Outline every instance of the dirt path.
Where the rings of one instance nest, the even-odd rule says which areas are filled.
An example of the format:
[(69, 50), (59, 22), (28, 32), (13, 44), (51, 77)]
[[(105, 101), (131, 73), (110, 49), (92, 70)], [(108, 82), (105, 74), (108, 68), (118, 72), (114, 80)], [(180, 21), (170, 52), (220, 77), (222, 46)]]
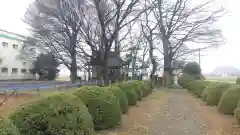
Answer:
[(198, 98), (197, 98), (186, 91), (182, 90), (168, 90), (169, 97), (168, 95), (168, 101), (162, 107), (162, 113), (160, 113), (153, 124), (154, 129), (151, 133), (151, 135), (240, 135), (240, 129), (235, 123), (235, 117), (231, 116), (224, 115), (219, 113), (216, 108), (208, 106)]
[(129, 114), (124, 116), (122, 126), (112, 131), (107, 131), (102, 133), (102, 135), (131, 135), (193, 135), (240, 135), (240, 128), (234, 124), (235, 120), (234, 116), (229, 116), (223, 115), (218, 112), (216, 108), (206, 106), (200, 99), (196, 98), (192, 95), (186, 91), (182, 90), (165, 90), (165, 92), (161, 91), (154, 92), (151, 96), (147, 97), (144, 101), (140, 102), (138, 107), (134, 107), (130, 109)]
[(167, 102), (163, 105), (161, 109), (162, 111), (161, 112), (156, 119), (156, 120), (153, 124), (154, 129), (151, 134), (152, 135), (206, 135), (207, 133), (207, 126), (205, 122), (200, 115), (191, 104), (191, 103), (187, 97), (186, 99), (186, 95), (182, 94), (182, 92), (176, 91), (170, 91), (169, 94)]

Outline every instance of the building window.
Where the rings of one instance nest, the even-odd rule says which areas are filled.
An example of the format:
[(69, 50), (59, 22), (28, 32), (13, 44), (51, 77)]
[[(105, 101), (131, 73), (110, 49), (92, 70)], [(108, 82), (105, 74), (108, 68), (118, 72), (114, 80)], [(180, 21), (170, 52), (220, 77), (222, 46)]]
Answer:
[(8, 47), (8, 43), (6, 42), (2, 42), (2, 47)]
[(28, 62), (23, 62), (24, 67), (27, 63)]
[(12, 73), (15, 74), (19, 71), (18, 70), (17, 68), (12, 68)]
[(26, 73), (28, 71), (25, 69), (21, 69), (22, 74), (23, 73)]
[(8, 73), (8, 68), (2, 68), (1, 71), (1, 73)]
[(13, 47), (14, 49), (18, 49), (18, 45), (17, 44), (13, 44)]

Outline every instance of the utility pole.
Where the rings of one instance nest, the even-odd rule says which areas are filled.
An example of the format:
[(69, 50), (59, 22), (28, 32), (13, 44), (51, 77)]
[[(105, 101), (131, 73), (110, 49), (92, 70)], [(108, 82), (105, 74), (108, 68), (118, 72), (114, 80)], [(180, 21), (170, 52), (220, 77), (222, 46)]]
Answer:
[(199, 47), (198, 52), (199, 53), (198, 56), (199, 54), (198, 58), (200, 67), (201, 65), (201, 49)]

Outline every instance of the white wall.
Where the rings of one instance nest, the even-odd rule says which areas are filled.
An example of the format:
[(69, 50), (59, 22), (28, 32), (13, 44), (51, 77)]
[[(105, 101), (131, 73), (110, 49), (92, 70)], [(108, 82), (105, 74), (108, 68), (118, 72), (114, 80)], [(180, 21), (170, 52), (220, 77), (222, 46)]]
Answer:
[[(32, 62), (18, 59), (20, 52), (22, 45), (23, 47), (23, 42), (20, 40), (23, 40), (23, 37), (2, 31), (0, 29), (0, 57), (2, 60), (2, 62), (0, 64), (0, 80), (22, 79), (33, 79), (34, 77), (34, 76), (30, 74), (29, 69), (31, 69), (32, 65)], [(8, 72), (6, 73), (2, 72), (2, 68), (8, 68)], [(14, 68), (17, 68), (17, 72), (16, 73), (12, 73), (12, 69)], [(3, 46), (3, 42), (9, 43), (8, 44), (7, 48)], [(26, 69), (27, 72), (25, 73), (22, 72), (22, 69)], [(13, 46), (14, 44), (18, 46), (18, 48), (13, 48)]]

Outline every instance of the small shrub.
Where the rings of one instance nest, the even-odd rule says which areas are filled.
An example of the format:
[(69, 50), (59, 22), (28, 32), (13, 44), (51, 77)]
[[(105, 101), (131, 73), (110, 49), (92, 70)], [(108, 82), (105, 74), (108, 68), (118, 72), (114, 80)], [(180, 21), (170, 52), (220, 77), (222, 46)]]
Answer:
[(231, 85), (228, 90), (225, 91), (222, 96), (219, 103), (219, 107), (218, 110), (223, 113), (226, 114), (233, 114), (235, 109), (237, 106), (238, 102), (240, 99), (240, 86), (238, 85)]
[(0, 117), (0, 135), (20, 135), (18, 131), (9, 120), (3, 119), (5, 118)]
[(72, 93), (78, 97), (84, 102), (93, 118), (95, 129), (99, 129), (112, 128), (120, 124), (121, 118), (121, 114), (122, 116), (120, 105), (118, 101), (118, 100), (114, 94), (105, 87), (96, 87), (98, 86), (91, 87), (86, 86), (79, 88), (76, 92)]
[(197, 81), (194, 82), (196, 83), (192, 84), (193, 90), (192, 92), (199, 97), (201, 97), (202, 93), (205, 88), (210, 82), (201, 80), (197, 80)]
[(216, 89), (216, 87), (218, 83), (219, 82), (210, 82), (205, 88), (202, 93), (201, 98), (203, 101), (206, 101), (209, 94), (209, 93), (215, 89)]
[(143, 97), (149, 96), (148, 95), (147, 90), (148, 88), (146, 87), (148, 87), (146, 83), (143, 82), (145, 81), (138, 81), (138, 84), (140, 88), (142, 91)]
[(236, 81), (237, 82), (235, 83), (240, 85), (240, 77), (237, 77)]
[(218, 105), (220, 99), (223, 93), (229, 88), (230, 84), (228, 83), (217, 83), (214, 88), (210, 91), (209, 91), (206, 101), (207, 105), (213, 105), (211, 106)]
[(138, 84), (139, 84), (141, 89), (143, 93), (143, 97), (147, 97), (151, 92), (152, 94), (152, 89), (149, 83), (145, 81), (139, 81)]
[(132, 88), (137, 94), (138, 98), (137, 98), (140, 102), (142, 100), (143, 96), (143, 92), (139, 84), (139, 81), (135, 80), (131, 81), (129, 81), (125, 83), (130, 83), (130, 84)]
[(117, 86), (112, 85), (108, 87), (111, 92), (116, 96), (119, 102), (122, 112), (123, 113), (127, 113), (128, 109), (128, 100), (126, 94), (121, 90), (122, 89)]
[(190, 81), (192, 82), (188, 82), (187, 85), (187, 90), (191, 92), (193, 92), (195, 88), (196, 82), (197, 81)]
[(151, 80), (146, 80), (142, 81), (145, 82), (147, 84), (151, 91), (150, 94), (154, 88), (155, 87), (151, 85)]
[(137, 104), (138, 96), (135, 90), (133, 90), (131, 84), (127, 83), (128, 82), (124, 82), (122, 83), (117, 83), (116, 85), (120, 87), (125, 93), (127, 97), (128, 101), (128, 104), (131, 105), (136, 105)]
[(185, 73), (181, 75), (178, 80), (178, 84), (184, 88), (189, 89), (189, 86), (191, 82), (195, 81), (195, 79), (193, 75), (187, 74)]
[(19, 110), (14, 113), (10, 117), (14, 124), (18, 129), (21, 135), (75, 135), (92, 134), (94, 133), (93, 126), (92, 118), (83, 102), (76, 97), (75, 96), (63, 93), (57, 93), (52, 95), (31, 103), (24, 106)]
[(141, 82), (144, 82), (145, 86), (146, 89), (145, 94), (149, 95), (150, 94), (153, 92), (154, 87), (151, 86), (151, 81), (149, 80), (145, 80)]
[(188, 63), (187, 63), (183, 69), (183, 72), (189, 74), (193, 75), (197, 75), (201, 74), (201, 68), (199, 64), (195, 62), (190, 62)]
[(234, 114), (237, 120), (238, 124), (240, 124), (240, 101), (238, 101), (237, 107), (234, 112)]

